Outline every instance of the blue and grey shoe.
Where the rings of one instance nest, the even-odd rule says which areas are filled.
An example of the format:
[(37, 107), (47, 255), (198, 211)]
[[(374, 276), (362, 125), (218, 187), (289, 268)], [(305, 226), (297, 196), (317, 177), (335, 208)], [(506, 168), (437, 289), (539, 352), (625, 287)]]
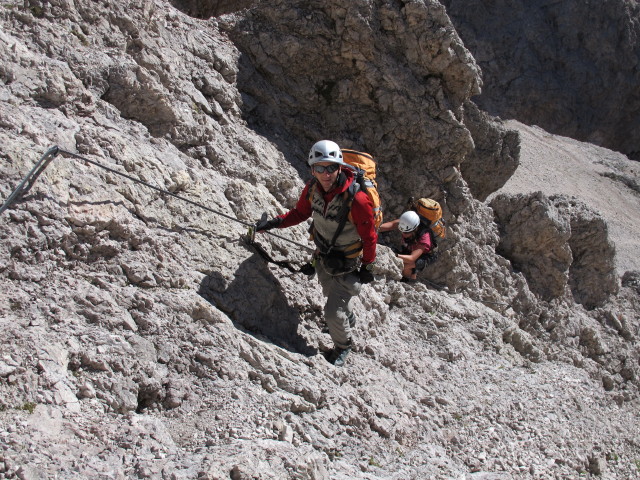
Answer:
[(342, 367), (346, 363), (346, 359), (348, 355), (351, 350), (351, 347), (345, 349), (339, 348), (335, 348), (328, 357), (328, 361), (337, 367)]

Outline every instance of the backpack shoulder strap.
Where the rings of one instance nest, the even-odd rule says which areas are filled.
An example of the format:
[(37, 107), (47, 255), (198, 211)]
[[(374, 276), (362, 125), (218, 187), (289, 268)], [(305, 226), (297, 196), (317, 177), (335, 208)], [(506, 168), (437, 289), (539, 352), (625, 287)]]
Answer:
[(354, 167), (354, 179), (353, 183), (355, 184), (359, 184), (362, 188), (365, 184), (366, 179), (365, 177), (365, 173), (366, 173), (363, 169), (356, 167)]
[(345, 226), (348, 219), (355, 195), (359, 190), (359, 186), (354, 181), (343, 194), (343, 204), (340, 211), (339, 216), (340, 220), (338, 226), (330, 243), (328, 248), (328, 252), (332, 250), (339, 236), (342, 232)]

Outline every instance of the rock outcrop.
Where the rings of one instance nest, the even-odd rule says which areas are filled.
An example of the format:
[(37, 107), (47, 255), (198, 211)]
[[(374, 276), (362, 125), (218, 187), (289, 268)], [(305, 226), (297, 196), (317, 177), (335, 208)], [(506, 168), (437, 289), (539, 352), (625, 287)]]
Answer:
[(560, 197), (552, 199), (557, 207), (569, 215), (571, 232), (569, 243), (572, 255), (572, 262), (569, 271), (569, 284), (575, 301), (590, 309), (605, 303), (607, 299), (618, 292), (619, 281), (611, 267), (614, 263), (615, 247), (610, 240), (607, 233), (607, 226), (602, 217), (588, 208), (584, 205), (566, 198)]
[(473, 100), (483, 109), (502, 118), (514, 118), (526, 124), (535, 124), (551, 132), (589, 142), (619, 151), (636, 160), (640, 159), (640, 141), (637, 137), (640, 75), (639, 65), (640, 7), (635, 0), (614, 0), (592, 3), (575, 0), (562, 2), (543, 0), (514, 0), (498, 2), (443, 0), (448, 14), (483, 72), (483, 93)]
[(482, 111), (473, 102), (468, 102), (465, 106), (465, 123), (468, 127), (474, 141), (474, 148), (466, 157), (464, 162), (461, 166), (461, 172), (473, 196), (477, 199), (483, 201), (491, 194), (499, 190), (517, 169), (520, 149), (519, 135), (517, 131), (507, 128), (499, 119), (490, 117), (487, 113)]
[(502, 194), (493, 198), (490, 205), (494, 211), (500, 232), (500, 241), (496, 249), (502, 256), (510, 260), (516, 270), (522, 271), (531, 290), (547, 301), (567, 295), (567, 289), (571, 290), (574, 300), (590, 309), (603, 304), (610, 296), (618, 292), (618, 281), (613, 270), (615, 248), (608, 238), (606, 224), (603, 219), (583, 204), (563, 197), (549, 198), (539, 192), (534, 194), (513, 196)]
[(500, 229), (500, 241), (496, 250), (504, 257), (511, 260), (515, 269), (523, 272), (532, 291), (546, 301), (563, 296), (568, 285), (568, 272), (572, 262), (571, 250), (568, 243), (571, 236), (570, 221), (555, 208), (549, 199), (545, 198), (541, 193), (537, 195), (512, 197), (503, 195), (494, 198), (490, 204), (496, 216), (496, 221)]
[[(310, 11), (307, 2), (290, 2), (285, 13), (279, 4), (261, 6), (241, 15), (220, 19), (220, 24), (243, 52), (237, 84), (243, 93), (245, 118), (263, 134), (280, 146), (293, 165), (304, 170), (306, 148), (319, 138), (331, 138), (343, 146), (374, 153), (379, 162), (380, 184), (389, 211), (398, 214), (408, 198), (427, 191), (438, 192), (451, 176), (452, 169), (458, 166), (474, 148), (473, 137), (464, 123), (464, 105), (471, 95), (479, 93), (479, 70), (452, 27), (442, 5), (436, 1), (390, 4), (386, 2), (353, 2), (346, 7), (343, 1), (329, 1)], [(288, 140), (293, 137), (301, 140), (304, 151), (297, 150)]]

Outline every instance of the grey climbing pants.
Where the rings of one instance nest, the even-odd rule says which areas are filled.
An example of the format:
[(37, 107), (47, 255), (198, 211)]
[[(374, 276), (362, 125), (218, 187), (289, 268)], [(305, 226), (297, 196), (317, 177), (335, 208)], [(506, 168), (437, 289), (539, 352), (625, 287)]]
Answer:
[(351, 329), (349, 323), (349, 318), (352, 311), (352, 303), (353, 297), (358, 295), (361, 289), (361, 284), (358, 276), (356, 272), (347, 273), (343, 275), (333, 276), (327, 273), (321, 262), (318, 262), (317, 269), (318, 279), (322, 287), (323, 292), (327, 299), (324, 309), (324, 314), (330, 335), (336, 347), (345, 349), (351, 345)]

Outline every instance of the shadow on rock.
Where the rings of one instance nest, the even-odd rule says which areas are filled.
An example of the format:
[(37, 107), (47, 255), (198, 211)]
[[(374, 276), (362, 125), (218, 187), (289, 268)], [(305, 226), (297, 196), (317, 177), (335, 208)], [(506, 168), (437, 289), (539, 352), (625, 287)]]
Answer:
[(298, 327), (301, 318), (299, 312), (289, 305), (279, 282), (259, 255), (254, 254), (242, 263), (232, 278), (225, 278), (216, 270), (203, 279), (198, 293), (206, 300), (229, 316), (236, 327), (263, 341), (267, 340), (287, 350), (309, 356), (315, 355), (318, 351), (309, 345), (306, 339), (298, 334)]

